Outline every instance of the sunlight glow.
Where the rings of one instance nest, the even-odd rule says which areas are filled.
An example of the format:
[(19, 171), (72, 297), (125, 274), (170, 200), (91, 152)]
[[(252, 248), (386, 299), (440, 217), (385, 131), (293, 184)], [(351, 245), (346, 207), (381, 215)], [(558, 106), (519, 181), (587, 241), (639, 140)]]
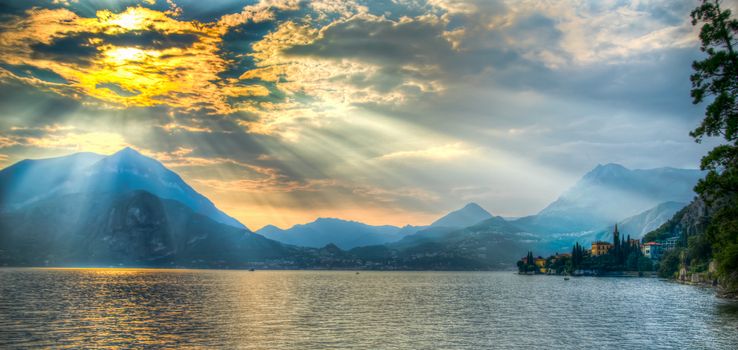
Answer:
[(146, 13), (141, 10), (141, 8), (130, 8), (117, 16), (113, 17), (109, 21), (110, 24), (116, 25), (123, 28), (127, 30), (134, 30), (143, 29), (144, 27), (146, 17)]
[(161, 56), (161, 52), (153, 50), (147, 50), (145, 51), (137, 48), (131, 47), (121, 47), (119, 48), (115, 48), (105, 51), (105, 55), (109, 58), (108, 62), (119, 64), (125, 63), (127, 61), (142, 61), (148, 58), (155, 58)]

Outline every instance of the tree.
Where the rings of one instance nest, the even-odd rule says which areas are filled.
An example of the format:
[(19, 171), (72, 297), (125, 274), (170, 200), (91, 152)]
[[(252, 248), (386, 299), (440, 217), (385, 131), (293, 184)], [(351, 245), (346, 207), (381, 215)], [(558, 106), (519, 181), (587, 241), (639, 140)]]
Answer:
[(659, 277), (666, 278), (674, 278), (679, 270), (681, 249), (673, 249), (665, 254), (661, 259), (659, 268), (658, 273)]
[(630, 252), (628, 256), (626, 265), (626, 269), (630, 271), (634, 271), (638, 270), (639, 255), (638, 252), (634, 251)]
[(645, 272), (652, 271), (653, 267), (653, 262), (648, 258), (642, 255), (638, 257), (638, 271), (641, 272)]
[(738, 223), (736, 217), (738, 211), (738, 55), (736, 51), (738, 28), (738, 20), (731, 18), (731, 10), (722, 8), (720, 0), (703, 0), (701, 4), (691, 12), (692, 25), (702, 25), (700, 31), (701, 49), (707, 56), (704, 60), (693, 62), (692, 87), (691, 94), (694, 105), (709, 101), (702, 123), (689, 134), (699, 143), (706, 137), (721, 137), (725, 142), (715, 148), (702, 158), (701, 168), (708, 171), (706, 177), (699, 181), (695, 189), (705, 201), (714, 208), (715, 212), (707, 229), (707, 236), (718, 266), (718, 272), (724, 284), (734, 289), (738, 286), (738, 240)]
[(584, 250), (582, 246), (581, 246), (577, 241), (573, 247), (572, 252), (571, 264), (573, 269), (574, 270), (578, 269), (581, 265), (584, 259)]

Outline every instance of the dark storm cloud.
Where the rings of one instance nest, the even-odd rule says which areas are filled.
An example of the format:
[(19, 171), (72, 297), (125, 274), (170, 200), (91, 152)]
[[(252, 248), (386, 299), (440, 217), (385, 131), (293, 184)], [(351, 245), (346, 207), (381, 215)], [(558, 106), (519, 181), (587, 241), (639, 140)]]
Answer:
[(395, 65), (407, 63), (422, 64), (435, 64), (452, 50), (450, 43), (442, 37), (444, 27), (435, 21), (411, 21), (398, 23), (380, 18), (356, 17), (347, 21), (332, 25), (327, 29), (323, 31), (321, 37), (308, 45), (298, 45), (284, 51), (289, 55), (310, 56), (339, 59), (344, 58), (351, 58), (374, 63)]
[(33, 51), (31, 57), (34, 59), (42, 59), (73, 63), (85, 66), (90, 64), (90, 59), (97, 55), (98, 51), (97, 47), (89, 42), (90, 35), (78, 35), (76, 36), (60, 37), (48, 44), (44, 43), (39, 43), (31, 44), (30, 47)]
[(68, 81), (53, 71), (24, 64), (16, 65), (0, 62), (0, 67), (7, 70), (17, 77), (26, 78), (35, 78), (47, 82), (61, 84), (66, 84)]
[[(152, 49), (161, 50), (169, 48), (182, 48), (189, 47), (198, 40), (198, 35), (189, 33), (165, 33), (154, 30), (137, 30), (113, 35), (101, 33), (79, 33), (53, 39), (50, 43), (36, 43), (29, 46), (33, 50), (32, 59), (46, 59), (85, 65), (89, 64), (90, 60), (98, 54), (98, 46), (105, 44), (124, 47), (134, 47), (142, 49)], [(103, 42), (97, 44), (97, 39)]]

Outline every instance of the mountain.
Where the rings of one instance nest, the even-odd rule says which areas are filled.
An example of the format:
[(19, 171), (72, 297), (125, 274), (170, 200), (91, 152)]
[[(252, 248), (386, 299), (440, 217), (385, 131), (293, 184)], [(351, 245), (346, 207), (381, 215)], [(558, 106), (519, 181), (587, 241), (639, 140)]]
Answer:
[(666, 168), (661, 168), (642, 170), (631, 170), (616, 164), (598, 165), (598, 166), (584, 176), (571, 188), (564, 193), (560, 197), (537, 214), (511, 221), (516, 225), (531, 232), (554, 234), (592, 231), (655, 207), (661, 203), (672, 201), (685, 203), (691, 201), (694, 196), (693, 187), (704, 174), (697, 170)]
[(435, 221), (431, 225), (431, 227), (451, 227), (460, 228), (467, 227), (488, 219), (492, 218), (492, 215), (476, 203), (470, 203), (462, 208), (451, 212)]
[[(687, 206), (687, 203), (671, 202), (665, 202), (639, 214), (626, 218), (617, 223), (620, 232), (623, 237), (629, 236), (633, 239), (639, 239), (648, 233), (657, 229), (667, 222), (678, 212)], [(612, 237), (613, 225), (608, 225), (598, 230), (580, 236), (567, 238), (562, 236), (558, 240), (563, 240), (573, 245), (574, 241), (585, 245), (597, 240), (611, 241)]]
[(297, 225), (285, 230), (269, 225), (257, 231), (256, 233), (280, 242), (293, 245), (318, 248), (333, 244), (342, 249), (349, 249), (360, 246), (382, 244), (399, 240), (406, 235), (420, 229), (413, 226), (406, 226), (402, 228), (388, 225), (380, 226), (373, 226), (357, 222), (331, 218), (320, 218), (310, 223)]
[(643, 238), (644, 241), (655, 241), (662, 240), (673, 237), (678, 237), (684, 241), (688, 237), (704, 234), (711, 217), (715, 214), (716, 206), (718, 209), (722, 203), (713, 203), (712, 207), (707, 205), (699, 196), (691, 203), (674, 214), (671, 218), (656, 229), (646, 234)]
[(80, 193), (60, 195), (42, 199), (17, 210), (0, 213), (0, 265), (23, 266), (171, 266), (206, 267), (243, 267), (270, 261), (281, 261), (300, 254), (293, 249), (243, 229), (219, 223), (206, 216), (196, 213), (189, 207), (177, 201), (161, 198), (147, 191), (135, 190), (130, 192), (99, 194)]
[(492, 215), (475, 203), (470, 203), (461, 209), (451, 212), (432, 223), (430, 227), (406, 225), (402, 228), (390, 225), (378, 226), (367, 225), (363, 223), (332, 218), (320, 218), (310, 223), (297, 225), (284, 230), (272, 225), (266, 226), (255, 232), (266, 237), (283, 243), (300, 246), (317, 248), (332, 244), (342, 249), (351, 249), (356, 247), (389, 243), (398, 241), (421, 230), (430, 229), (434, 232), (448, 232), (475, 224), (492, 217)]
[(198, 193), (182, 180), (180, 176), (165, 167), (161, 163), (130, 148), (126, 148), (108, 157), (90, 153), (79, 153), (64, 157), (35, 160), (24, 160), (0, 171), (0, 211), (16, 210), (43, 199), (70, 194), (120, 194), (141, 189), (163, 199), (176, 200), (191, 209), (196, 213), (204, 215), (218, 222), (242, 229), (247, 228), (235, 219), (218, 210), (210, 200)]
[(348, 251), (348, 255), (378, 266), (389, 266), (394, 269), (427, 270), (485, 270), (510, 268), (511, 264), (526, 252), (530, 244), (531, 236), (500, 217), (493, 217), (466, 228), (456, 229), (443, 226), (431, 227), (408, 236), (397, 242), (383, 245), (358, 247)]
[(73, 179), (85, 177), (84, 169), (101, 160), (104, 156), (92, 153), (76, 153), (69, 156), (35, 160), (23, 160), (0, 171), (0, 210), (9, 210), (21, 207), (35, 201), (54, 194)]
[(646, 234), (658, 228), (673, 217), (673, 215), (688, 205), (687, 203), (677, 202), (666, 202), (660, 204), (655, 207), (637, 215), (624, 219), (618, 223), (621, 232), (628, 234), (633, 238), (641, 238)]

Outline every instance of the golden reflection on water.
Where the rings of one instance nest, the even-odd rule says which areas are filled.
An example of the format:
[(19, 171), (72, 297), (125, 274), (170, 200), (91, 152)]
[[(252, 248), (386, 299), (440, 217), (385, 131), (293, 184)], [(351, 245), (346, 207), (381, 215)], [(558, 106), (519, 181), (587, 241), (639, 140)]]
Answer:
[[(354, 272), (173, 270), (100, 268), (59, 269), (0, 269), (0, 348), (35, 347), (73, 348), (210, 348), (282, 349), (471, 348), (548, 348), (590, 348), (613, 347), (651, 348), (655, 346), (688, 348), (703, 347), (733, 349), (738, 345), (738, 313), (723, 311), (727, 308), (707, 291), (650, 279), (575, 279), (565, 282), (559, 278), (528, 278), (507, 273), (458, 273)], [(531, 337), (531, 329), (536, 329), (536, 337)]]

